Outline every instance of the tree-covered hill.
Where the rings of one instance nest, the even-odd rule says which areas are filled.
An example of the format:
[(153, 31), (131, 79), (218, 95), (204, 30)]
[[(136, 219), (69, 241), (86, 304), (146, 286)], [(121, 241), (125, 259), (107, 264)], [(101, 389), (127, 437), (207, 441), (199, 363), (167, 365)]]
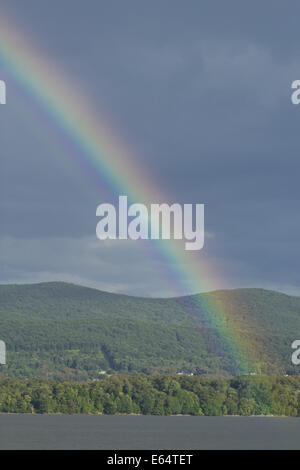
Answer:
[[(7, 366), (0, 366), (3, 375), (14, 377), (43, 377), (82, 380), (100, 378), (105, 373), (173, 373), (180, 372), (227, 376), (242, 373), (259, 373), (274, 374), (299, 373), (300, 368), (291, 364), (291, 343), (300, 336), (300, 298), (261, 289), (242, 289), (222, 291), (170, 299), (139, 298), (109, 293), (65, 283), (55, 282), (29, 285), (0, 285), (0, 338), (7, 344)], [(231, 341), (242, 345), (243, 352), (250, 360), (242, 365), (230, 347)]]

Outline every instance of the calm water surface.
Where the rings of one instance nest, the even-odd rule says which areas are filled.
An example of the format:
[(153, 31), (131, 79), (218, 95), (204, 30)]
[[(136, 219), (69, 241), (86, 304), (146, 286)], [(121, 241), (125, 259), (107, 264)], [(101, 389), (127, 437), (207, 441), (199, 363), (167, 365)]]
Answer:
[(1, 414), (0, 419), (0, 449), (130, 449), (227, 449), (300, 449), (300, 418), (233, 417), (147, 416), (67, 415), (49, 415)]

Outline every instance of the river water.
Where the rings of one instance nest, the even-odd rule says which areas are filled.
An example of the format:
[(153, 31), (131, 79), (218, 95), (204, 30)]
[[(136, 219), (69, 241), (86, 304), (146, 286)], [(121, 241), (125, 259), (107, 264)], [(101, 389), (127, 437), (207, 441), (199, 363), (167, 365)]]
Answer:
[(246, 417), (151, 416), (121, 416), (99, 415), (52, 415), (0, 414), (0, 449), (99, 449), (116, 450), (127, 449), (131, 450), (138, 449), (162, 450), (191, 449), (300, 449), (300, 418)]

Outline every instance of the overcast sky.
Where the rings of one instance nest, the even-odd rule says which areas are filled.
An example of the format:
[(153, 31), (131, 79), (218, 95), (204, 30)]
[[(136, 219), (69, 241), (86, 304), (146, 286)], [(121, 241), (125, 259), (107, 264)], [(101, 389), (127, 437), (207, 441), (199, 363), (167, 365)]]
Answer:
[[(224, 274), (216, 286), (226, 288), (248, 286), (271, 288), (300, 295), (299, 249), (300, 245), (300, 139), (300, 108), (291, 104), (291, 82), (300, 78), (299, 29), (300, 3), (295, 1), (242, 1), (112, 0), (16, 0), (0, 1), (0, 14), (3, 7), (47, 56), (75, 79), (116, 131), (131, 145), (143, 165), (148, 167), (160, 187), (175, 202), (206, 203), (206, 238), (204, 249), (198, 254), (199, 262), (214, 263)], [(154, 247), (133, 242), (100, 243), (95, 234), (97, 205), (102, 202), (78, 168), (69, 164), (45, 130), (41, 130), (24, 98), (4, 66), (0, 56), (0, 79), (6, 79), (8, 104), (0, 107), (0, 283), (63, 280), (117, 292), (151, 296), (178, 294), (178, 287)], [(215, 285), (213, 277), (207, 284)], [(106, 183), (99, 178), (99, 186)]]

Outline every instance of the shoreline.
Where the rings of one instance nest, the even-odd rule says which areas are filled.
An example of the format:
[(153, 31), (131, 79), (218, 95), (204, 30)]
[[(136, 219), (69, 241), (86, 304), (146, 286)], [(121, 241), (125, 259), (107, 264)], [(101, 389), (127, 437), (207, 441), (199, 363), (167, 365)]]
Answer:
[(9, 416), (7, 415), (16, 416), (107, 416), (114, 417), (112, 416), (120, 417), (122, 416), (127, 417), (131, 416), (146, 417), (180, 417), (203, 418), (291, 418), (295, 419), (300, 418), (300, 416), (274, 415), (202, 415), (180, 414), (161, 415), (147, 414), (137, 414), (133, 413), (129, 414), (123, 413), (114, 414), (96, 413), (26, 413), (0, 412), (0, 416)]

